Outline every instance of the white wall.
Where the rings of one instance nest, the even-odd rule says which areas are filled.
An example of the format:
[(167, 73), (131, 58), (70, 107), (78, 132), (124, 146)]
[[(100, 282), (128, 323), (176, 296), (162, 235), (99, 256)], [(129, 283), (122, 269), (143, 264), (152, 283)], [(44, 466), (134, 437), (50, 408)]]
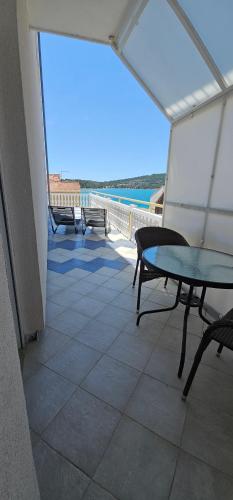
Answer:
[(32, 455), (27, 415), (21, 375), (19, 359), (17, 349), (16, 335), (12, 311), (12, 306), (10, 300), (5, 257), (3, 249), (5, 242), (5, 235), (3, 230), (1, 214), (0, 215), (0, 316), (1, 320), (0, 329), (0, 434), (0, 496), (1, 500), (7, 499), (30, 500), (39, 500), (39, 493)]
[[(233, 254), (233, 163), (233, 95), (229, 93), (226, 98), (219, 99), (207, 106), (178, 122), (172, 127), (164, 217), (164, 225), (181, 232), (191, 244), (221, 251)], [(233, 292), (220, 290), (209, 290), (207, 294), (207, 303), (213, 307), (217, 312), (223, 313), (233, 306)]]
[[(1, 163), (0, 168), (3, 186), (13, 264), (16, 288), (22, 331), (24, 335), (31, 334), (37, 330), (42, 330), (44, 325), (43, 308), (43, 302), (45, 274), (44, 265), (45, 254), (44, 250), (46, 237), (42, 202), (43, 164), (39, 165), (40, 161), (38, 151), (40, 144), (36, 145), (36, 140), (40, 141), (40, 126), (35, 120), (30, 122), (27, 115), (27, 131), (26, 127), (19, 55), (18, 35), (15, 0), (6, 1), (1, 0), (0, 30), (0, 133), (0, 141)], [(32, 136), (34, 136), (34, 146), (35, 158), (32, 158), (33, 145)], [(31, 127), (31, 135), (27, 134), (29, 127)], [(33, 96), (29, 97), (33, 101)], [(38, 232), (41, 225), (40, 234)]]
[(37, 250), (38, 254), (43, 308), (45, 315), (46, 287), (47, 263), (47, 241), (48, 229), (47, 225), (48, 217), (48, 212), (47, 208), (48, 204), (45, 153), (44, 136), (41, 91), (40, 80), (40, 73), (37, 40), (37, 34), (29, 29), (26, 4), (26, 0), (17, 0), (17, 14), (19, 45), (20, 61), (22, 80), (24, 106), (30, 171), (36, 234)]

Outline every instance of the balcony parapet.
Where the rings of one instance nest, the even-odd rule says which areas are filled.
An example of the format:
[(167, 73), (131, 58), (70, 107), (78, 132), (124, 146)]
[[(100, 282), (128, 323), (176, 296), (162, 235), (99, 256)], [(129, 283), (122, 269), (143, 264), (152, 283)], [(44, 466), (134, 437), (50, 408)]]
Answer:
[[(54, 206), (89, 207), (87, 206), (93, 207), (106, 208), (107, 210), (109, 223), (117, 229), (127, 238), (131, 240), (134, 240), (135, 231), (141, 227), (150, 226), (161, 226), (162, 222), (162, 214), (152, 213), (152, 204), (162, 209), (162, 205), (154, 204), (156, 203), (145, 202), (117, 196), (97, 194), (92, 192), (81, 191), (78, 193), (60, 193), (50, 192), (50, 204)], [(143, 208), (134, 207), (134, 203), (150, 206), (150, 210)], [(132, 201), (132, 205), (126, 205), (118, 200), (123, 200)], [(114, 197), (114, 201), (110, 198)]]
[(135, 231), (141, 227), (150, 226), (161, 226), (162, 222), (162, 215), (153, 213), (145, 209), (141, 209), (133, 206), (124, 204), (117, 201), (113, 201), (109, 198), (100, 196), (96, 194), (90, 193), (89, 198), (90, 206), (103, 208), (107, 209), (109, 223), (119, 230), (125, 237), (131, 240), (134, 240)]

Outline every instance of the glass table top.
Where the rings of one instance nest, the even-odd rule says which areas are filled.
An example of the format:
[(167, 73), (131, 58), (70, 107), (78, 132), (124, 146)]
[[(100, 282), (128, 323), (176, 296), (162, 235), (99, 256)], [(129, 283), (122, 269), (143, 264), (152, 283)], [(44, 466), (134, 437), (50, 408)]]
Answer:
[(170, 276), (175, 278), (179, 278), (183, 281), (190, 284), (192, 283), (201, 286), (207, 286), (217, 288), (233, 288), (233, 255), (228, 254), (212, 250), (195, 247), (181, 246), (170, 245), (172, 246), (157, 246), (146, 249), (143, 253), (143, 259), (148, 265), (152, 266)]

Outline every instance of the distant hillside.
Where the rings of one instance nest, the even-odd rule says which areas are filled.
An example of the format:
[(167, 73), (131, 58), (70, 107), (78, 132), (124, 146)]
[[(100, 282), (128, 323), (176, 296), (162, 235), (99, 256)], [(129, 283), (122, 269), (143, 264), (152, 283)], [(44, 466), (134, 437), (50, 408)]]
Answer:
[(150, 189), (157, 188), (165, 184), (165, 172), (160, 174), (155, 174), (136, 177), (123, 179), (99, 182), (97, 181), (78, 179), (66, 179), (62, 182), (79, 181), (81, 188), (89, 188), (93, 189), (102, 188), (119, 188), (144, 189), (148, 188)]

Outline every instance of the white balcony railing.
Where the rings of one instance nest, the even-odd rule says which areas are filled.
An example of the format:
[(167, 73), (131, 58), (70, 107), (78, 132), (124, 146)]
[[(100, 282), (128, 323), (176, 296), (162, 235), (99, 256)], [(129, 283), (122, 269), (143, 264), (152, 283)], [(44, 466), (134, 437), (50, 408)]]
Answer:
[(95, 207), (106, 208), (108, 213), (108, 219), (109, 223), (119, 230), (124, 236), (133, 241), (134, 237), (135, 231), (141, 227), (148, 226), (160, 226), (162, 222), (162, 215), (158, 214), (153, 214), (146, 210), (141, 209), (137, 208), (114, 201), (110, 199), (90, 193), (89, 200), (90, 206)]
[(94, 207), (106, 208), (108, 213), (108, 221), (126, 237), (132, 241), (134, 238), (135, 231), (141, 227), (148, 226), (160, 226), (162, 222), (162, 215), (152, 213), (148, 210), (139, 208), (121, 203), (117, 201), (113, 201), (109, 198), (105, 196), (95, 194), (88, 192), (82, 192), (78, 193), (50, 193), (50, 204), (56, 206), (62, 206), (85, 207), (89, 206)]
[(148, 210), (153, 213), (162, 213), (162, 211), (163, 205), (156, 202), (141, 200), (129, 198), (124, 196), (101, 192), (100, 194), (99, 192), (94, 190), (95, 191), (91, 191), (92, 194), (95, 194), (99, 196), (109, 198), (114, 201), (123, 202), (130, 202), (130, 205), (135, 206), (135, 205)]
[(71, 207), (80, 206), (80, 193), (59, 193), (51, 192), (50, 195), (50, 204), (53, 206), (64, 206)]
[(77, 192), (73, 193), (60, 193), (50, 192), (50, 204), (53, 206), (65, 206), (78, 207), (82, 206), (85, 207), (89, 206), (89, 192), (83, 191), (81, 190), (78, 194)]

